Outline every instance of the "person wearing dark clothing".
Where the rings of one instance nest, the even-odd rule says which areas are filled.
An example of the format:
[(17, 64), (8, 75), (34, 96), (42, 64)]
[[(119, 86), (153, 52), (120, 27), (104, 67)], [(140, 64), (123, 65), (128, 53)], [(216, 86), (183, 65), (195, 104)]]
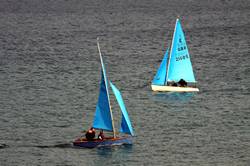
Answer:
[(177, 82), (176, 84), (173, 80), (172, 82), (168, 82), (167, 85), (170, 86), (177, 86)]
[(177, 83), (174, 82), (172, 85), (173, 86), (177, 86)]
[(85, 136), (88, 141), (89, 139), (89, 141), (94, 139), (95, 137), (95, 130), (92, 126), (86, 133)]
[(98, 138), (99, 140), (103, 140), (104, 138), (103, 130), (101, 130), (98, 136)]
[(180, 79), (180, 81), (178, 83), (180, 87), (186, 87), (187, 86), (187, 82), (183, 79)]

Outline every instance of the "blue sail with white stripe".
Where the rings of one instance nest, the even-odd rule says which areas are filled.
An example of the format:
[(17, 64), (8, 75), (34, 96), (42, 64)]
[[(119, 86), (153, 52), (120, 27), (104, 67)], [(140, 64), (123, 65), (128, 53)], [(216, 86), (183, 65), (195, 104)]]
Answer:
[(172, 41), (172, 45), (170, 55), (168, 68), (167, 77), (167, 81), (173, 81), (177, 82), (181, 79), (183, 79), (187, 82), (191, 82), (192, 83), (196, 82), (195, 79), (192, 66), (190, 59), (190, 57), (183, 30), (182, 29), (179, 19), (177, 19), (176, 22), (175, 29)]
[(166, 79), (167, 68), (168, 56), (168, 51), (170, 49), (167, 49), (167, 51), (166, 51), (163, 59), (157, 72), (152, 82), (153, 85), (165, 85)]
[(121, 109), (122, 113), (122, 120), (121, 125), (120, 132), (129, 134), (133, 136), (134, 136), (134, 134), (130, 119), (128, 114), (124, 103), (120, 92), (112, 82), (110, 82), (110, 85), (114, 94), (119, 105)]

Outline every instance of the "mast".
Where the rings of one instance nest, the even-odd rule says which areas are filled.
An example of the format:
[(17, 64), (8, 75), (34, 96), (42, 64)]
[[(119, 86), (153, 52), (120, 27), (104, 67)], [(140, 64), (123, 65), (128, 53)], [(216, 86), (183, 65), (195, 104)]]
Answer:
[[(108, 87), (108, 85), (106, 81), (106, 78), (104, 78), (104, 80), (106, 88), (108, 100), (109, 105), (110, 109), (111, 121), (112, 121), (113, 135), (114, 139), (116, 136), (116, 132), (115, 130), (113, 117), (110, 101)], [(106, 77), (107, 77), (105, 72), (104, 69), (103, 61), (100, 48), (99, 43), (99, 38), (97, 38), (97, 44), (100, 58), (102, 67), (102, 71), (105, 76)]]
[(168, 65), (167, 71), (166, 82), (166, 84), (168, 80), (168, 76), (170, 63), (172, 53), (174, 38), (175, 40), (175, 35), (177, 24), (178, 20), (179, 22), (179, 17), (178, 19), (177, 17), (175, 27), (172, 40), (170, 53), (169, 58), (168, 64), (167, 67)]

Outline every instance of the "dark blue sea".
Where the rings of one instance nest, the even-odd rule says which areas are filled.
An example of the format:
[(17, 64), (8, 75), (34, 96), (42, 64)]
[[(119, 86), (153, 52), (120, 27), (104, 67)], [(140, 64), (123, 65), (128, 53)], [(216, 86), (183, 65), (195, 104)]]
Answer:
[[(0, 0), (0, 166), (7, 166), (93, 166), (111, 165), (124, 166), (145, 165), (180, 166), (250, 166), (250, 160), (250, 0), (244, 0), (128, 0)], [(73, 148), (70, 143), (85, 130), (91, 127), (99, 92), (100, 72), (100, 62), (96, 42), (97, 36), (99, 38), (108, 77), (121, 91), (136, 134), (133, 145), (108, 148), (85, 149)], [(194, 71), (200, 92), (179, 94), (173, 93), (152, 93), (150, 85), (166, 49), (170, 47), (176, 19), (180, 18), (185, 34)], [(114, 96), (110, 96), (117, 128), (119, 127), (120, 115), (119, 108), (115, 101)]]

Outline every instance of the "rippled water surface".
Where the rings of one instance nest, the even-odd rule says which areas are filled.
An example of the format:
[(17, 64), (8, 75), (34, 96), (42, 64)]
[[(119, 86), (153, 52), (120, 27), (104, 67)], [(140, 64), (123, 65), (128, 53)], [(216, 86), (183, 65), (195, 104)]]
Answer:
[[(91, 1), (81, 0), (21, 0), (2, 0), (0, 7), (0, 142), (0, 165), (61, 165), (198, 165), (250, 165), (250, 59), (250, 0), (230, 0), (197, 1), (193, 0), (160, 0), (156, 1), (148, 0), (95, 0)], [(100, 72), (100, 63), (97, 50), (96, 41), (96, 36), (100, 36), (100, 43), (109, 79), (121, 89), (136, 135), (133, 146), (92, 149), (73, 149), (70, 143), (79, 135), (81, 131), (91, 126), (99, 90)], [(182, 94), (152, 93), (150, 83), (163, 56), (163, 51), (170, 46), (175, 20), (178, 15), (181, 19), (200, 92), (193, 94)], [(117, 104), (113, 104), (117, 125), (120, 119)], [(112, 95), (111, 102), (115, 103)]]

